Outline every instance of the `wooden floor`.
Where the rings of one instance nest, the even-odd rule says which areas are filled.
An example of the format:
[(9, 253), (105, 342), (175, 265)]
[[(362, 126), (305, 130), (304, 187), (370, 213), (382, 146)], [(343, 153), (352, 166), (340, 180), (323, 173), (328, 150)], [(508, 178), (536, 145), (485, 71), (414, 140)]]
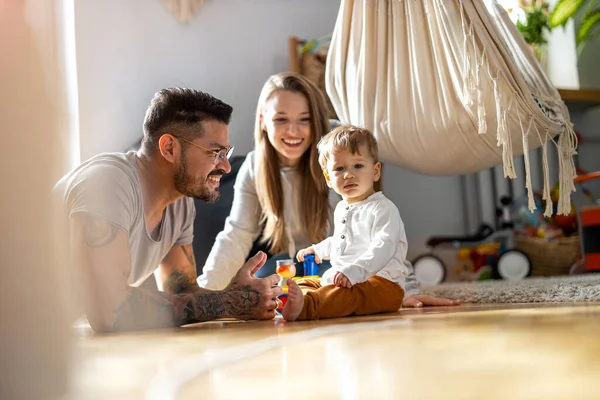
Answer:
[(600, 303), (559, 305), (464, 305), (459, 307), (407, 310), (394, 314), (322, 321), (287, 323), (281, 320), (258, 322), (227, 321), (192, 325), (181, 329), (109, 336), (94, 335), (86, 328), (80, 329), (77, 345), (79, 359), (74, 376), (73, 399), (420, 399), (600, 399)]

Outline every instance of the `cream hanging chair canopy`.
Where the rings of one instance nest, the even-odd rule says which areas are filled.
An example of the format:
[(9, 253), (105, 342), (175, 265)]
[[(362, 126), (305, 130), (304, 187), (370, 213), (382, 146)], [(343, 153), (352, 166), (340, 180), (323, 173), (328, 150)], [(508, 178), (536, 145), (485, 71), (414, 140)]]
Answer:
[(567, 108), (505, 10), (494, 1), (444, 0), (342, 0), (327, 59), (326, 88), (340, 121), (370, 128), (378, 138), (382, 160), (426, 175), (452, 175), (476, 172), (503, 163), (505, 177), (516, 178), (513, 157), (524, 154), (526, 177), (530, 210), (535, 208), (532, 193), (528, 152), (522, 150), (543, 147), (545, 215), (552, 214), (547, 153), (550, 144), (558, 148), (560, 195), (558, 214), (570, 213), (570, 195), (574, 190), (575, 169), (573, 159), (577, 143)]

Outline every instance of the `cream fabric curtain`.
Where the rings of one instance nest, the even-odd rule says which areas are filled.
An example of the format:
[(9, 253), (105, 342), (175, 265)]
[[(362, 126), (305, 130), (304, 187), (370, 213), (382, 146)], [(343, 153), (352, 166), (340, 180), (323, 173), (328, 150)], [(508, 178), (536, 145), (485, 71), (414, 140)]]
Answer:
[(530, 166), (527, 150), (543, 146), (544, 178), (544, 191), (547, 201), (546, 216), (552, 213), (547, 155), (548, 147), (553, 145), (558, 149), (561, 192), (558, 213), (562, 214), (570, 212), (570, 194), (574, 189), (573, 180), (575, 169), (572, 157), (575, 153), (576, 139), (567, 109), (520, 34), (502, 7), (494, 1), (444, 0), (342, 0), (328, 55), (326, 75), (326, 88), (340, 121), (371, 128), (379, 140), (382, 160), (423, 174), (434, 175), (452, 175), (476, 172), (503, 163), (505, 177), (516, 178), (513, 157), (525, 154), (526, 184), (530, 197), (530, 209), (534, 207), (531, 189)]
[(4, 367), (0, 376), (0, 398), (5, 399), (67, 399), (70, 389), (70, 374), (74, 357), (69, 315), (71, 286), (69, 282), (72, 275), (66, 268), (65, 238), (57, 234), (51, 189), (55, 182), (77, 155), (68, 154), (69, 133), (72, 128), (66, 84), (69, 68), (65, 65), (75, 61), (66, 57), (64, 31), (65, 0), (12, 0), (0, 4), (0, 71), (2, 94), (0, 98), (0, 130), (4, 152), (1, 160), (0, 177), (3, 187), (0, 215), (3, 233), (0, 248), (2, 256), (2, 269), (0, 311), (3, 320), (0, 347)]

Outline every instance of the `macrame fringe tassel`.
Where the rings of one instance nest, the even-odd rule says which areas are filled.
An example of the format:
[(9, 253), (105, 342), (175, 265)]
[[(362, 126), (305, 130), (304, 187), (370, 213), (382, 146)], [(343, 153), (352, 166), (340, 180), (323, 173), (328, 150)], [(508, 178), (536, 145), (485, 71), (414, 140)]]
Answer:
[(496, 115), (497, 125), (497, 146), (501, 146), (504, 142), (503, 137), (504, 136), (502, 132), (501, 125), (501, 96), (499, 92), (498, 85), (498, 77), (492, 79), (495, 104)]
[(548, 157), (547, 152), (547, 144), (549, 136), (547, 131), (543, 141), (538, 128), (536, 124), (535, 126), (536, 132), (539, 140), (542, 145), (542, 152), (543, 170), (544, 182), (542, 195), (542, 199), (546, 201), (546, 206), (544, 216), (548, 218), (552, 216), (552, 212), (553, 204), (551, 198), (550, 182), (549, 173)]
[(485, 52), (485, 47), (482, 56), (481, 63), (476, 63), (475, 74), (475, 83), (477, 95), (477, 104), (478, 126), (478, 134), (483, 134), (487, 133), (486, 111), (485, 106), (482, 87), (481, 86), (481, 70), (483, 66), (484, 62)]
[(549, 174), (548, 153), (547, 155), (548, 148), (547, 143), (548, 145), (547, 135), (542, 146), (543, 156), (543, 163), (544, 185), (542, 199), (545, 200), (546, 205), (544, 215), (545, 217), (549, 218), (552, 216), (553, 204), (551, 197), (550, 180)]
[(522, 133), (523, 149), (524, 153), (524, 159), (526, 178), (526, 187), (528, 198), (528, 208), (530, 212), (534, 212), (536, 208), (531, 180), (531, 171), (529, 154), (528, 137), (531, 127), (533, 120), (531, 117), (527, 132), (523, 128), (521, 115), (520, 111), (518, 115), (521, 129)]
[(502, 146), (502, 153), (504, 177), (508, 177), (512, 179), (516, 177), (514, 170), (513, 155), (511, 139), (507, 129), (506, 118), (506, 110), (502, 111), (502, 97), (499, 91), (498, 84), (498, 77), (492, 78), (493, 84), (496, 113), (497, 127), (497, 146)]
[(502, 134), (504, 138), (503, 149), (503, 158), (504, 176), (512, 179), (516, 179), (516, 174), (514, 164), (513, 150), (512, 143), (512, 138), (508, 131), (507, 122), (507, 114), (510, 109), (512, 105), (512, 97), (508, 106), (502, 113), (501, 128), (503, 133)]
[(574, 131), (570, 125), (560, 134), (558, 141), (559, 169), (559, 185), (560, 195), (557, 212), (560, 215), (568, 215), (571, 211), (571, 195), (575, 190), (574, 181), (573, 181), (576, 176), (576, 169), (574, 163), (573, 157), (576, 153), (577, 143), (577, 138)]

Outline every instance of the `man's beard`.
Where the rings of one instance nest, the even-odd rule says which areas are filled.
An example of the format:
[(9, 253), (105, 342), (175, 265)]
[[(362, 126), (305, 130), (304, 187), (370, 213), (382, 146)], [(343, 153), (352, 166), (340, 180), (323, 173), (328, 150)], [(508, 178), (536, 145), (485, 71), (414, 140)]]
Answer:
[[(208, 185), (207, 179), (201, 177), (195, 178), (188, 174), (185, 152), (182, 155), (180, 167), (174, 176), (174, 186), (177, 191), (186, 196), (206, 202), (212, 203), (217, 201), (220, 195), (218, 188), (211, 190)], [(211, 172), (209, 175), (220, 176), (224, 174), (223, 170), (218, 169)]]

